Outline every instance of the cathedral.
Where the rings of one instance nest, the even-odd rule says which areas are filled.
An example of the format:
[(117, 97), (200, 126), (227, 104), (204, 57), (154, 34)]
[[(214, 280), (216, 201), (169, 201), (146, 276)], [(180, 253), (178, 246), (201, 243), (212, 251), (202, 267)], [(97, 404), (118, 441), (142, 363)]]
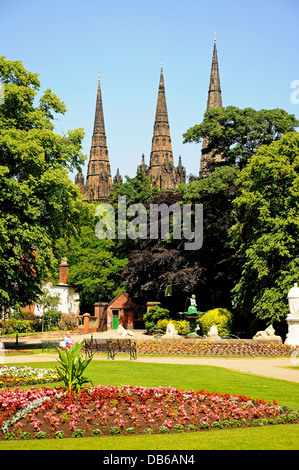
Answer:
[[(149, 165), (146, 164), (144, 154), (140, 164), (136, 169), (149, 178), (151, 186), (156, 186), (162, 190), (173, 192), (180, 183), (184, 183), (186, 179), (186, 170), (182, 163), (180, 155), (177, 167), (174, 164), (166, 100), (163, 70), (162, 63), (161, 68), (158, 94)], [(75, 184), (79, 187), (85, 201), (107, 202), (113, 185), (123, 181), (118, 169), (112, 181), (105, 129), (100, 77), (98, 77), (98, 84), (94, 125), (86, 181), (81, 173), (76, 174)], [(222, 108), (222, 102), (216, 42), (214, 38), (214, 46), (207, 105), (207, 109)], [(208, 142), (205, 138), (202, 147), (202, 153), (200, 167), (200, 176), (207, 176), (212, 169), (213, 162), (221, 160), (220, 156), (213, 156), (204, 151)]]

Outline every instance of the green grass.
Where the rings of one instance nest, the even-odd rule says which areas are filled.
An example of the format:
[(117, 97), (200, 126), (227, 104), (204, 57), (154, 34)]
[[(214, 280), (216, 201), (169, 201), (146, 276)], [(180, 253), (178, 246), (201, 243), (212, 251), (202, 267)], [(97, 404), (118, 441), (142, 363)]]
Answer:
[[(175, 365), (143, 363), (129, 361), (118, 361), (94, 360), (89, 364), (86, 374), (95, 384), (114, 385), (126, 384), (146, 386), (171, 386), (183, 389), (205, 390), (213, 392), (243, 395), (269, 400), (275, 399), (282, 405), (287, 405), (295, 409), (299, 409), (299, 383), (295, 383), (252, 375), (229, 370), (219, 367), (195, 365)], [(58, 449), (107, 450), (207, 450), (263, 449), (268, 450), (281, 449), (290, 450), (299, 449), (299, 425), (279, 425), (262, 427), (203, 431), (195, 433), (152, 436), (117, 436), (53, 440), (4, 441), (0, 442), (0, 450), (19, 449), (47, 449), (54, 450)], [(44, 363), (31, 363), (31, 367), (55, 367), (56, 361)]]

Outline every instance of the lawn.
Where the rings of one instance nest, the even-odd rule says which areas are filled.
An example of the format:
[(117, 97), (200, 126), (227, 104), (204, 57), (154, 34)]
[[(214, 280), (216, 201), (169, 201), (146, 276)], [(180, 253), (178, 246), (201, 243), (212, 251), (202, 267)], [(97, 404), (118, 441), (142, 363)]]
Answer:
[[(186, 390), (190, 389), (197, 390), (204, 389), (210, 392), (226, 393), (249, 396), (253, 398), (261, 398), (267, 401), (274, 399), (282, 405), (287, 405), (295, 409), (299, 410), (299, 384), (236, 372), (214, 366), (152, 364), (127, 361), (100, 361), (94, 360), (89, 364), (86, 374), (92, 381), (94, 385), (137, 385), (150, 387), (165, 386), (170, 386)], [(254, 428), (230, 429), (203, 431), (190, 434), (139, 436), (120, 436), (64, 439), (60, 440), (5, 441), (0, 443), (0, 449), (56, 449), (141, 450), (157, 450), (244, 449), (299, 449), (299, 425), (279, 425)], [(55, 367), (56, 361), (48, 363), (31, 363), (31, 367)]]

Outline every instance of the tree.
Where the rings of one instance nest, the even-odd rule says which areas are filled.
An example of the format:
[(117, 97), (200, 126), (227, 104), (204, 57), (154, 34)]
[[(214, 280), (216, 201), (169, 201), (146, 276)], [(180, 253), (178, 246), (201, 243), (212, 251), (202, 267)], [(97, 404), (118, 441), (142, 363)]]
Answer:
[(36, 301), (40, 292), (40, 286), (52, 273), (56, 265), (53, 249), (55, 240), (70, 233), (75, 233), (82, 217), (84, 217), (82, 199), (77, 188), (68, 177), (68, 172), (80, 168), (85, 158), (82, 152), (81, 142), (84, 134), (82, 129), (70, 131), (65, 135), (55, 134), (53, 121), (55, 114), (65, 114), (67, 108), (49, 89), (44, 92), (36, 106), (35, 101), (40, 89), (39, 75), (27, 71), (21, 61), (9, 61), (0, 56), (0, 78), (4, 84), (5, 100), (0, 106), (0, 305), (3, 310)]
[[(128, 263), (123, 276), (127, 287), (127, 291), (139, 304), (144, 305), (147, 301), (154, 300), (162, 303), (175, 314), (181, 309), (184, 308), (186, 297), (192, 294), (195, 287), (199, 281), (201, 274), (201, 268), (194, 259), (193, 252), (184, 250), (185, 239), (173, 239), (172, 234), (172, 214), (170, 213), (169, 238), (161, 239), (160, 227), (158, 230), (158, 238), (151, 238), (149, 230), (146, 239), (126, 240)], [(180, 193), (162, 193), (147, 202), (148, 207), (152, 203), (162, 206), (164, 204), (169, 207), (173, 204), (178, 204), (182, 202), (182, 197)], [(168, 297), (164, 294), (170, 285), (172, 288), (172, 295)], [(159, 228), (161, 225), (161, 217), (158, 221)]]
[(203, 204), (203, 247), (192, 254), (193, 266), (193, 272), (197, 272), (197, 266), (200, 266), (200, 276), (197, 284), (194, 288), (194, 294), (196, 294), (198, 307), (203, 311), (218, 307), (224, 307), (230, 309), (232, 305), (231, 290), (235, 284), (240, 271), (239, 262), (229, 236), (229, 230), (235, 221), (232, 214), (233, 202), (239, 193), (238, 178), (240, 171), (238, 167), (225, 166), (216, 169), (208, 176), (192, 182), (180, 188), (184, 203)]
[(77, 290), (80, 295), (80, 305), (81, 313), (93, 313), (94, 307), (94, 303), (101, 301), (109, 302), (124, 286), (122, 275), (128, 261), (117, 249), (117, 243), (113, 240), (100, 240), (96, 237), (94, 226), (84, 225), (80, 231), (80, 237), (71, 236), (69, 239), (61, 240), (57, 243), (57, 258), (60, 259), (62, 255), (67, 256), (70, 267), (69, 270), (69, 282), (76, 286)]
[(127, 204), (130, 205), (137, 203), (146, 204), (161, 193), (157, 186), (150, 186), (150, 179), (143, 174), (142, 172), (138, 171), (136, 176), (133, 178), (126, 176), (126, 183), (118, 183), (114, 185), (112, 190), (110, 194), (110, 199), (117, 210), (118, 196), (126, 196), (127, 200)]
[(279, 140), (285, 133), (293, 131), (299, 126), (299, 121), (292, 115), (281, 109), (264, 110), (264, 109), (257, 111), (252, 108), (239, 109), (239, 108), (232, 106), (224, 108), (217, 108), (206, 111), (203, 122), (190, 128), (184, 135), (184, 143), (191, 142), (199, 142), (204, 138), (208, 138), (208, 145), (203, 151), (203, 153), (211, 153), (216, 155), (220, 155), (230, 164), (237, 164), (242, 168), (244, 167), (251, 156), (255, 154), (258, 148), (263, 145), (268, 145), (275, 141)]
[(235, 223), (232, 227), (230, 232), (233, 239), (235, 248), (242, 265), (241, 275), (233, 290), (236, 306), (249, 319), (255, 316), (269, 324), (283, 320), (288, 313), (287, 292), (294, 282), (298, 282), (299, 254), (298, 249), (299, 227), (299, 135), (296, 131), (285, 135), (278, 141), (260, 148), (240, 174), (241, 193), (234, 202), (234, 211)]

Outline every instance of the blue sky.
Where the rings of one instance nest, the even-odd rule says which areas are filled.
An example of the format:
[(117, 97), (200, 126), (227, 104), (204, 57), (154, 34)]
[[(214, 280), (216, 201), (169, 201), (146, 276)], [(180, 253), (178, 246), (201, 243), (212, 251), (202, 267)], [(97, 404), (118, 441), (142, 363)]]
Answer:
[(291, 83), (299, 78), (299, 45), (298, 22), (299, 0), (253, 0), (249, 2), (238, 1), (164, 0), (139, 1), (135, 0), (0, 0), (0, 54), (11, 60), (22, 60), (26, 69), (40, 74), (41, 89), (51, 88), (66, 104), (69, 111), (56, 122), (56, 131), (60, 133), (80, 127), (85, 129), (84, 152), (89, 157), (94, 117), (98, 74), (100, 70), (105, 123), (110, 161), (113, 177), (118, 167), (121, 175), (133, 177), (144, 152), (147, 164), (149, 160), (158, 89), (161, 58), (163, 62), (167, 104), (175, 165), (180, 154), (187, 173), (198, 175), (200, 160), (200, 144), (183, 144), (182, 134), (190, 127), (202, 121), (206, 106), (213, 47), (214, 32), (217, 32), (217, 45), (223, 102), (224, 106), (232, 105), (242, 108), (267, 109), (282, 108), (299, 118), (299, 104), (291, 103)]

